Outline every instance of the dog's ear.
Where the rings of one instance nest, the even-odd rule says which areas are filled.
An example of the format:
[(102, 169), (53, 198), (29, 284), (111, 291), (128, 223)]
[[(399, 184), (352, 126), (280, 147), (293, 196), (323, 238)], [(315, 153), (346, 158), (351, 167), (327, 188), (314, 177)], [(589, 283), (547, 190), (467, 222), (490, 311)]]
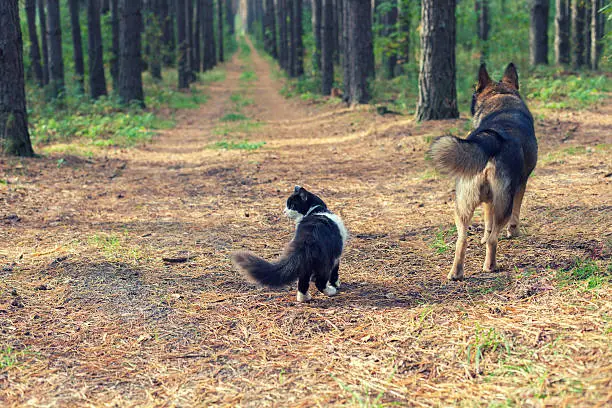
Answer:
[(486, 64), (482, 63), (480, 67), (478, 75), (478, 82), (476, 88), (476, 92), (481, 92), (491, 81), (491, 79), (488, 73), (486, 68)]
[(502, 82), (508, 85), (509, 85), (517, 90), (519, 90), (519, 85), (518, 74), (515, 65), (511, 62), (507, 67), (504, 73), (502, 80)]

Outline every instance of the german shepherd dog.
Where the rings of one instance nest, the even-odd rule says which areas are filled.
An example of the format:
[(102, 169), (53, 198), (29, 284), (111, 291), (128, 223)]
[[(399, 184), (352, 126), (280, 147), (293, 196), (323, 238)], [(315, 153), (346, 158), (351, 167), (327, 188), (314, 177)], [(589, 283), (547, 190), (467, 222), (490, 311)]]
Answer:
[(538, 149), (532, 115), (519, 94), (518, 72), (512, 62), (507, 66), (501, 82), (491, 80), (484, 64), (480, 67), (476, 89), (473, 95), (471, 110), (474, 130), (464, 139), (451, 136), (440, 137), (431, 144), (430, 155), (439, 170), (456, 176), (456, 190), (455, 219), (458, 235), (453, 266), (448, 276), (448, 280), (462, 280), (464, 276), (464, 263), (467, 244), (467, 229), (476, 207), (482, 203), (484, 207), (485, 233), (481, 243), (486, 245), (486, 256), (483, 267), (483, 271), (490, 272), (496, 269), (496, 254), (499, 232), (508, 222), (507, 237), (518, 235), (519, 214), (528, 178), (536, 165)]

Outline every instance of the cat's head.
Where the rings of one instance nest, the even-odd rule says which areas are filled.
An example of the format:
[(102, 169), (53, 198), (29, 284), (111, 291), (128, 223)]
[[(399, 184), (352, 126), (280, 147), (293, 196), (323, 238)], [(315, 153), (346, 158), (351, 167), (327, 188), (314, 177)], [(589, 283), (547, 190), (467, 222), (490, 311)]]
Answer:
[(327, 210), (325, 203), (316, 195), (299, 186), (295, 186), (294, 190), (290, 197), (287, 200), (284, 212), (288, 217), (298, 222), (315, 206), (320, 206), (314, 210), (317, 212)]

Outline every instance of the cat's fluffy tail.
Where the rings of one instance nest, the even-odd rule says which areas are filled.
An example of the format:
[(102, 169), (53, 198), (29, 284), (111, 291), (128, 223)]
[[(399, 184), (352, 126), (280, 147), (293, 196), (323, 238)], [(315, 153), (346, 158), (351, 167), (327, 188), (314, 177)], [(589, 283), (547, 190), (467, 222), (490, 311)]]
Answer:
[(249, 252), (238, 252), (232, 255), (233, 262), (251, 278), (255, 281), (263, 285), (271, 287), (279, 287), (293, 282), (298, 278), (300, 270), (301, 261), (299, 252), (295, 252), (288, 254), (277, 262), (271, 263)]

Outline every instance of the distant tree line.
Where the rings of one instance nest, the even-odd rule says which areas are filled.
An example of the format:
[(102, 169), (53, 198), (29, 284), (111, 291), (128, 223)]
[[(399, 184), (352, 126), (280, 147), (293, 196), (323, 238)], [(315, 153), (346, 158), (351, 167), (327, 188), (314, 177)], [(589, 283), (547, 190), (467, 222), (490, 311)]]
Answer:
[[(209, 70), (224, 60), (224, 31), (233, 34), (236, 5), (233, 0), (60, 0), (0, 0), (0, 141), (4, 152), (27, 156), (33, 154), (27, 127), (27, 111), (25, 105), (25, 79), (20, 12), (24, 11), (27, 22), (29, 66), (27, 75), (37, 85), (44, 88), (50, 99), (62, 98), (66, 90), (62, 37), (69, 34), (72, 38), (74, 77), (77, 90), (82, 93), (88, 91), (90, 97), (96, 99), (109, 93), (109, 85), (123, 103), (144, 105), (145, 96), (143, 90), (142, 71), (149, 70), (153, 78), (162, 79), (162, 64), (169, 67), (178, 66), (178, 89), (187, 89), (196, 79), (196, 73)], [(102, 32), (102, 16), (110, 25), (112, 43), (108, 73), (105, 68)], [(81, 15), (86, 15), (88, 67), (84, 63), (83, 42), (81, 24)], [(70, 33), (62, 32), (61, 13), (70, 13)], [(109, 74), (111, 81), (106, 81)]]

